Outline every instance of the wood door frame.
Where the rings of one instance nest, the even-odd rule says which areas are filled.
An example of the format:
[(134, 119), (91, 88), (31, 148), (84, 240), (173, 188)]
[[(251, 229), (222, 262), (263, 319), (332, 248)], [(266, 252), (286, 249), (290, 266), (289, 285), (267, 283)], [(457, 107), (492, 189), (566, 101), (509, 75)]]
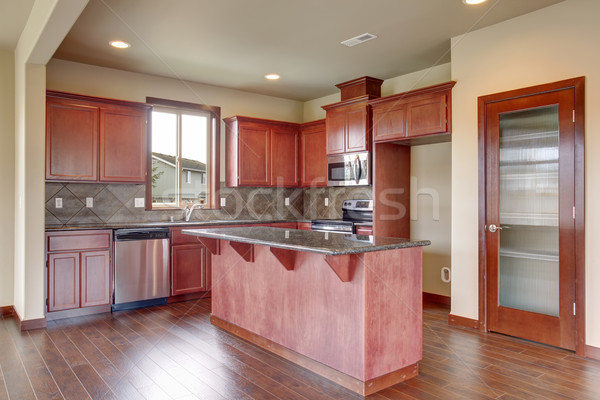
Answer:
[(575, 325), (576, 355), (585, 356), (585, 169), (584, 160), (585, 138), (585, 76), (570, 79), (478, 97), (478, 212), (479, 272), (478, 286), (479, 302), (478, 307), (479, 331), (487, 331), (487, 293), (486, 270), (487, 272), (485, 229), (486, 217), (486, 117), (486, 105), (491, 103), (539, 94), (568, 89), (574, 89), (575, 124), (574, 129), (574, 156), (575, 170), (574, 183), (575, 205), (576, 210), (574, 223), (575, 247), (575, 294), (576, 308)]

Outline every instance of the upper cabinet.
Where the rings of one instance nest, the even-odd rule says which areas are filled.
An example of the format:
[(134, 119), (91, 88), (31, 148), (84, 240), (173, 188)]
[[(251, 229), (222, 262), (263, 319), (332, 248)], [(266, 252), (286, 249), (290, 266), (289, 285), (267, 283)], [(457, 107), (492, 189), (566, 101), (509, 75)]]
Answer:
[(66, 181), (113, 182), (144, 183), (146, 175), (147, 129), (150, 106), (142, 103), (136, 103), (57, 92), (48, 91), (46, 107), (46, 180)]
[(299, 124), (239, 116), (225, 118), (226, 128), (226, 183), (227, 187), (248, 186), (277, 186), (294, 187), (298, 185), (298, 142)]
[(451, 81), (446, 83), (415, 90), (369, 101), (372, 108), (373, 130), (373, 140), (377, 142), (400, 141), (409, 144), (419, 144), (449, 141), (451, 130), (451, 91), (456, 82)]
[(380, 88), (383, 81), (375, 78), (363, 77), (336, 85), (341, 91), (341, 102), (322, 107), (326, 110), (326, 154), (330, 155), (366, 151), (371, 150), (371, 135), (372, 121), (369, 100), (380, 97)]
[(300, 128), (300, 151), (299, 155), (300, 167), (300, 187), (320, 187), (327, 186), (327, 161), (325, 149), (326, 145), (326, 124), (325, 120), (319, 120), (302, 124)]

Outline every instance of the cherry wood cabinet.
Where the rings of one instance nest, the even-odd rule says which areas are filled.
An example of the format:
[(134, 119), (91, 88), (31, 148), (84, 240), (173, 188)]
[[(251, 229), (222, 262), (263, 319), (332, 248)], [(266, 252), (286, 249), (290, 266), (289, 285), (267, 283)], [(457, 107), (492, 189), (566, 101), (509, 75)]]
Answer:
[(87, 230), (85, 231), (67, 231), (47, 232), (46, 237), (48, 274), (47, 278), (48, 312), (105, 305), (110, 305), (111, 281), (111, 256), (112, 230)]
[(271, 186), (280, 187), (294, 187), (298, 185), (299, 178), (298, 175), (298, 144), (299, 130), (298, 126), (291, 127), (276, 125), (271, 128)]
[(46, 179), (71, 180), (75, 181), (82, 180), (95, 181), (98, 177), (98, 167), (99, 109), (93, 105), (77, 104), (64, 99), (48, 97), (46, 108), (47, 117), (46, 130)]
[(86, 307), (110, 304), (110, 290), (105, 290), (109, 288), (110, 276), (110, 250), (104, 250), (102, 251), (96, 251), (82, 252), (80, 269), (81, 283), (80, 293), (81, 299), (81, 307)]
[(131, 107), (116, 107), (108, 109), (101, 109), (100, 116), (99, 148), (100, 164), (99, 180), (105, 182), (144, 182), (146, 174), (146, 130), (147, 110)]
[(294, 187), (298, 185), (298, 144), (299, 124), (239, 116), (225, 118), (226, 128), (226, 183), (227, 187), (252, 186)]
[(333, 104), (323, 107), (326, 111), (326, 154), (329, 155), (365, 151), (371, 150), (371, 114), (370, 107), (368, 103), (370, 96), (366, 96), (357, 99)]
[(369, 101), (372, 108), (373, 130), (373, 141), (378, 142), (401, 141), (407, 144), (422, 144), (449, 141), (451, 130), (451, 90), (456, 82), (449, 82), (428, 87)]
[(146, 174), (147, 124), (151, 107), (146, 104), (99, 98), (67, 93), (48, 91), (46, 107), (46, 180), (71, 181), (144, 183)]
[(200, 243), (192, 244), (175, 245), (171, 247), (172, 275), (172, 279), (171, 296), (207, 291), (211, 290), (210, 279), (210, 256), (206, 247)]
[(300, 173), (300, 187), (323, 187), (327, 185), (327, 160), (325, 148), (327, 143), (326, 136), (326, 123), (324, 119), (303, 124), (300, 127), (300, 144), (299, 151)]

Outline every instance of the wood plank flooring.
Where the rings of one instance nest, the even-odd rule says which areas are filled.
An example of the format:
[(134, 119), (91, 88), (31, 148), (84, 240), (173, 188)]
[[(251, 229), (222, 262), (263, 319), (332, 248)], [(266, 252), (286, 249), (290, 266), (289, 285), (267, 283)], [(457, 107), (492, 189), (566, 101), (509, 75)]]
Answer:
[[(20, 333), (12, 318), (0, 319), (0, 400), (7, 399), (270, 399), (302, 400), (362, 399), (362, 397), (214, 327), (209, 322), (210, 300), (204, 299), (164, 306), (49, 322), (46, 329)], [(570, 352), (496, 334), (483, 334), (472, 330), (450, 327), (447, 323), (448, 310), (432, 304), (424, 306), (424, 338), (423, 361), (419, 363), (420, 372), (418, 377), (368, 397), (374, 399), (600, 399), (600, 362), (580, 358)]]

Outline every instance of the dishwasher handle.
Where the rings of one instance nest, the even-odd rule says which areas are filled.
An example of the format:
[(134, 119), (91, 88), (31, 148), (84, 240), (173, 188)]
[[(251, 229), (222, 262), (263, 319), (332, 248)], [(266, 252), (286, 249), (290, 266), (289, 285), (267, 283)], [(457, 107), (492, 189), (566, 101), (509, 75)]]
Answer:
[(121, 241), (148, 240), (157, 239), (169, 239), (169, 228), (142, 228), (140, 229), (121, 229), (115, 230), (114, 235), (114, 239), (116, 242)]

